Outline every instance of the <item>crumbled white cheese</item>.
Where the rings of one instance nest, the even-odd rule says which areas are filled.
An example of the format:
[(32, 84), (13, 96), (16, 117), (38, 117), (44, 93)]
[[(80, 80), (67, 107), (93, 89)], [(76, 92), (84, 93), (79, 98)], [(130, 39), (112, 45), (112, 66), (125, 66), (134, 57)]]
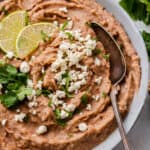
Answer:
[(23, 73), (28, 73), (30, 71), (30, 67), (28, 63), (25, 61), (23, 61), (20, 66), (20, 71)]
[(14, 53), (12, 51), (8, 51), (10, 52), (7, 52), (6, 56), (8, 59), (12, 59), (14, 57)]
[(86, 109), (90, 111), (91, 109), (92, 111), (92, 105), (91, 104), (87, 104), (87, 105)]
[(4, 126), (6, 125), (7, 121), (7, 119), (3, 119), (1, 122), (1, 125)]
[(68, 50), (70, 47), (71, 46), (69, 42), (67, 42), (63, 41), (59, 47), (60, 50), (65, 51), (63, 50)]
[(100, 95), (93, 95), (92, 98), (97, 101), (100, 99)]
[(20, 109), (17, 109), (16, 112), (19, 113), (20, 113)]
[(68, 57), (69, 59), (69, 65), (70, 67), (74, 65), (78, 64), (81, 59), (82, 55), (80, 53), (76, 52), (77, 53), (70, 53)]
[(102, 78), (103, 77), (99, 77), (97, 78), (96, 78), (94, 82), (99, 85), (101, 84)]
[(69, 116), (68, 112), (67, 112), (63, 110), (61, 110), (60, 117), (61, 119), (65, 119)]
[(58, 27), (58, 21), (54, 21), (53, 24), (54, 27)]
[(15, 121), (19, 122), (23, 122), (26, 116), (26, 114), (25, 113), (22, 113), (15, 115)]
[(46, 133), (48, 131), (47, 126), (43, 125), (42, 125), (38, 127), (36, 131), (37, 136), (38, 135), (41, 135)]
[(101, 60), (100, 62), (99, 58), (95, 58), (95, 61), (94, 62), (96, 66), (100, 66), (101, 64)]
[(35, 111), (34, 109), (32, 112), (32, 115), (36, 115), (37, 113), (36, 109)]
[(66, 13), (68, 12), (67, 7), (63, 7), (59, 8), (59, 11)]
[(73, 25), (73, 21), (71, 20), (68, 22), (67, 29), (72, 29)]
[(81, 30), (77, 30), (73, 31), (73, 36), (74, 36), (76, 40), (80, 40), (81, 36)]
[(29, 102), (28, 105), (29, 108), (36, 107), (38, 106), (38, 103), (35, 101), (31, 101), (33, 102)]
[(33, 88), (33, 84), (34, 85), (32, 80), (28, 79), (27, 81), (27, 85), (28, 87)]
[(86, 43), (86, 47), (87, 49), (91, 49), (91, 50), (95, 49), (97, 44), (96, 41), (96, 40), (89, 39)]
[(65, 108), (66, 111), (70, 112), (74, 112), (74, 111), (76, 108), (77, 107), (73, 104), (68, 104)]
[(56, 74), (55, 77), (56, 81), (60, 82), (62, 79), (62, 74), (66, 73), (65, 72), (61, 73), (63, 72), (60, 72)]
[(88, 128), (87, 124), (85, 123), (80, 123), (78, 126), (79, 130), (83, 132), (87, 130)]
[(43, 75), (45, 72), (45, 68), (43, 66), (41, 72)]
[(64, 91), (57, 90), (56, 92), (56, 96), (59, 98), (65, 98), (66, 95)]
[(36, 88), (37, 88), (41, 90), (42, 88), (43, 81), (39, 80), (36, 86)]

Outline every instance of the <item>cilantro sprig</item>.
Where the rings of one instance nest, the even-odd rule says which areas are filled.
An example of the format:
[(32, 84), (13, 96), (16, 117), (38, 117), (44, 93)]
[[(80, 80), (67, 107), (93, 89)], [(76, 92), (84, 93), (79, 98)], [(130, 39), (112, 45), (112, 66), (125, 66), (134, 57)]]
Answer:
[[(148, 0), (121, 0), (120, 3), (120, 4), (128, 13), (134, 20), (138, 20), (142, 21), (146, 24), (149, 25), (150, 23), (150, 1)], [(142, 32), (143, 39), (144, 39), (148, 54), (149, 58), (150, 61), (150, 58), (150, 33), (148, 33), (145, 31)]]
[(69, 91), (69, 86), (71, 79), (71, 78), (68, 71), (66, 73), (62, 74), (62, 79), (66, 79), (66, 84), (60, 88), (65, 92), (65, 93), (68, 98), (71, 98), (72, 96), (70, 92)]
[(120, 4), (129, 14), (134, 20), (140, 20), (144, 22), (146, 24), (150, 24), (150, 4), (149, 0), (121, 0), (120, 3)]
[(27, 82), (28, 74), (22, 73), (17, 70), (14, 66), (7, 64), (0, 64), (0, 84), (2, 84), (2, 94), (0, 96), (0, 102), (7, 108), (15, 107), (17, 105), (25, 99), (26, 97), (27, 96), (32, 94), (32, 89), (27, 87), (26, 86)]

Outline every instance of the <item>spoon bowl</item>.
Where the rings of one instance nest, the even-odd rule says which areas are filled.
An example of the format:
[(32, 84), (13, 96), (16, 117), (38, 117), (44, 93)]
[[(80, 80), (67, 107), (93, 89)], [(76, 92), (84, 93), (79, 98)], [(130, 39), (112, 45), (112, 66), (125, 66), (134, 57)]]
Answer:
[(124, 56), (120, 48), (120, 47), (114, 39), (110, 34), (110, 33), (105, 30), (102, 26), (96, 23), (90, 23), (90, 26), (94, 31), (95, 32), (98, 39), (99, 40), (102, 42), (107, 53), (110, 54), (110, 77), (112, 84), (116, 85), (120, 83), (124, 78), (126, 73), (126, 64)]

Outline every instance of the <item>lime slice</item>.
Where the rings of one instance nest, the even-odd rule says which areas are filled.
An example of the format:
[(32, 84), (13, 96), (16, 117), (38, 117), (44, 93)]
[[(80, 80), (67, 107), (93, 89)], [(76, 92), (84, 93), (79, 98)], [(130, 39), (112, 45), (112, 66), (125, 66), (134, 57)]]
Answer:
[(0, 23), (0, 48), (5, 52), (11, 51), (15, 52), (16, 50), (16, 39), (18, 35), (18, 34), (22, 28), (26, 25), (26, 17), (27, 13), (24, 11), (15, 11), (17, 12), (12, 13), (3, 19)]
[(49, 23), (41, 22), (43, 23), (38, 23), (26, 26), (26, 27), (21, 30), (17, 38), (16, 42), (17, 56), (20, 58), (24, 58), (32, 53), (38, 46), (40, 42), (45, 41), (48, 37), (49, 39), (54, 32), (55, 32), (57, 27), (56, 28), (53, 24)]

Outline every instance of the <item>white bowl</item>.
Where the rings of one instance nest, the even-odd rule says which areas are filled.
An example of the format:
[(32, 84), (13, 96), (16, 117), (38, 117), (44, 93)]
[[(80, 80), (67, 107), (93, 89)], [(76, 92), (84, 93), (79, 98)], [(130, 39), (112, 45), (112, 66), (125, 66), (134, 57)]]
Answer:
[[(118, 21), (122, 24), (130, 39), (137, 52), (140, 57), (141, 61), (141, 73), (142, 71), (141, 83), (139, 91), (135, 95), (133, 101), (131, 105), (130, 110), (124, 122), (124, 126), (127, 133), (128, 133), (135, 123), (144, 105), (145, 100), (147, 95), (148, 82), (149, 78), (148, 75), (149, 71), (148, 64), (148, 58), (144, 42), (139, 32), (134, 23), (128, 15), (119, 5), (120, 4), (115, 3), (114, 0), (97, 0), (97, 2), (101, 3), (107, 10), (115, 16)], [(110, 150), (114, 148), (121, 140), (120, 135), (118, 130), (116, 129), (106, 140), (95, 148), (93, 149), (96, 150)]]

